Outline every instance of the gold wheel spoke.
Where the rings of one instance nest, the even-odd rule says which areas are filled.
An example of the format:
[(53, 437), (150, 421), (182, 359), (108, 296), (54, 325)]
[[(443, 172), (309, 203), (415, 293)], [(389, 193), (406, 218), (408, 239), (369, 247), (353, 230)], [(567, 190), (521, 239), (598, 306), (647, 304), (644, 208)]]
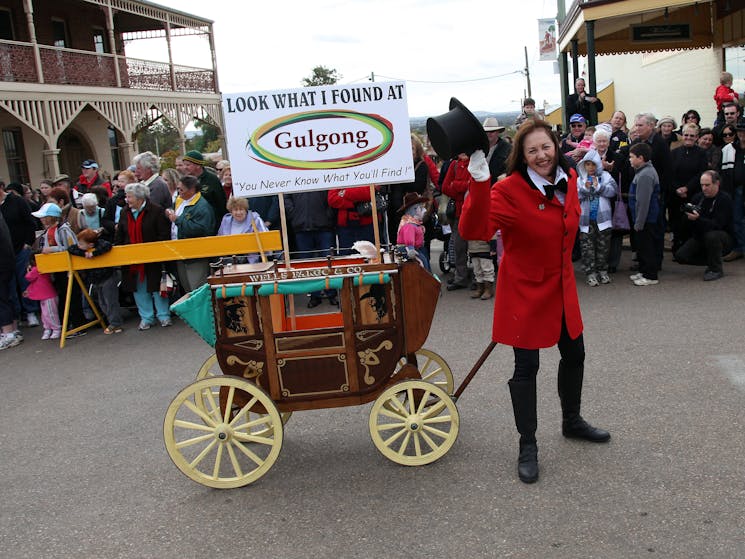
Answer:
[(428, 419), (439, 414), (446, 406), (446, 403), (441, 399), (437, 404), (433, 405), (422, 414), (423, 419)]
[(402, 429), (387, 439), (383, 440), (383, 442), (385, 446), (389, 446), (403, 435), (407, 431), (404, 429)]
[(225, 412), (223, 420), (224, 423), (228, 423), (229, 416), (232, 409), (233, 401), (235, 393), (235, 387), (231, 386), (228, 392), (228, 396), (225, 408)]
[(216, 427), (215, 419), (202, 410), (197, 407), (192, 401), (188, 399), (184, 401), (184, 405), (201, 418), (207, 425), (212, 427)]
[(406, 417), (407, 414), (397, 412), (389, 409), (383, 406), (380, 411), (380, 415), (383, 415), (392, 419), (400, 420)]
[(441, 445), (436, 444), (426, 433), (422, 432), (421, 431), (420, 435), (429, 446), (431, 450), (432, 451), (436, 451), (439, 447)]
[(194, 423), (189, 421), (183, 420), (174, 420), (173, 425), (175, 427), (180, 427), (185, 429), (203, 431), (207, 431), (211, 433), (214, 431), (214, 428), (207, 425)]
[(415, 452), (416, 456), (420, 457), (422, 454), (421, 450), (419, 433), (415, 432), (414, 435), (414, 440)]
[(430, 372), (423, 376), (422, 375), (422, 380), (428, 381), (432, 378), (443, 372), (443, 371), (442, 367), (437, 367), (434, 371)]
[(376, 425), (377, 432), (378, 431), (384, 431), (392, 429), (401, 429), (406, 427), (406, 423), (386, 423), (384, 424), (380, 424)]
[(227, 446), (227, 451), (235, 473), (238, 477), (242, 477), (243, 473), (234, 451), (233, 448), (233, 444), (238, 444), (231, 441)]
[(250, 442), (262, 444), (270, 446), (274, 444), (274, 440), (271, 438), (237, 432), (236, 431), (235, 436), (239, 441), (244, 442)]
[(190, 464), (191, 468), (195, 468), (208, 454), (217, 443), (216, 439), (209, 444), (203, 450)]
[(268, 415), (263, 415), (256, 419), (245, 423), (235, 427), (235, 430), (240, 431), (245, 431), (249, 432), (251, 429), (268, 423), (271, 424), (271, 417)]
[(219, 404), (219, 390), (214, 393), (212, 387), (209, 387), (203, 390), (203, 398), (206, 398), (207, 402), (208, 411), (210, 415), (216, 417), (218, 421), (222, 421)]
[(408, 404), (409, 409), (408, 412), (410, 414), (414, 414), (415, 412), (414, 405), (413, 390), (412, 388), (408, 388), (407, 390)]
[(409, 441), (411, 436), (411, 432), (410, 431), (406, 431), (406, 435), (398, 451), (398, 455), (403, 456), (405, 453)]
[(416, 412), (417, 414), (421, 414), (427, 403), (428, 403), (431, 392), (432, 391), (429, 390), (425, 391), (423, 396), (420, 401), (418, 408)]
[(428, 356), (426, 361), (424, 365), (421, 367), (420, 371), (426, 371), (431, 363), (433, 362), (433, 360), (431, 356)]
[(220, 444), (217, 449), (213, 471), (213, 479), (219, 479), (219, 472), (222, 460), (222, 456), (224, 445)]
[(238, 420), (238, 419), (249, 413), (251, 408), (255, 405), (258, 400), (254, 395), (246, 405), (242, 407), (240, 411), (236, 414), (232, 421), (229, 424), (232, 428)]
[(254, 462), (257, 466), (261, 466), (264, 462), (261, 458), (252, 451), (246, 447), (242, 444), (236, 444), (236, 447), (245, 455)]
[(428, 425), (424, 425), (423, 428), (425, 430), (429, 433), (431, 433), (440, 437), (444, 439), (447, 439), (450, 435), (449, 433), (432, 427)]
[(184, 440), (176, 443), (176, 448), (181, 449), (210, 439), (214, 436), (211, 432), (210, 434), (201, 435), (201, 436)]
[(452, 421), (452, 417), (449, 415), (445, 415), (443, 416), (436, 416), (438, 417), (424, 419), (422, 422), (425, 425), (436, 423), (449, 423)]

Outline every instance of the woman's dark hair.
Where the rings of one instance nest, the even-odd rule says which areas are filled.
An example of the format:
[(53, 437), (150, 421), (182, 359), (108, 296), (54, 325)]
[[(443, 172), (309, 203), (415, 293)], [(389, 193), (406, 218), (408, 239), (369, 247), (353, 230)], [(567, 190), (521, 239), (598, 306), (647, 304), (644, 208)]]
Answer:
[(723, 137), (725, 131), (729, 130), (732, 134), (732, 135), (736, 136), (736, 129), (735, 125), (727, 124), (725, 125), (724, 125), (721, 132)]
[(701, 128), (699, 131), (699, 138), (705, 135), (709, 135), (709, 134), (713, 135), (713, 132), (711, 128)]
[(685, 123), (687, 117), (690, 116), (694, 116), (697, 124), (700, 124), (701, 120), (700, 114), (695, 110), (694, 109), (690, 109), (683, 114), (681, 119), (681, 123)]
[(199, 187), (199, 182), (197, 178), (191, 175), (185, 175), (179, 180), (187, 189), (192, 190), (197, 190)]
[(525, 137), (535, 131), (543, 131), (548, 135), (554, 145), (557, 161), (557, 165), (569, 174), (570, 167), (565, 159), (561, 154), (559, 141), (557, 136), (553, 131), (550, 124), (542, 120), (529, 119), (522, 124), (519, 128), (513, 139), (513, 147), (507, 161), (507, 175), (511, 174), (516, 171), (526, 175), (527, 171), (527, 164), (524, 157), (524, 149)]

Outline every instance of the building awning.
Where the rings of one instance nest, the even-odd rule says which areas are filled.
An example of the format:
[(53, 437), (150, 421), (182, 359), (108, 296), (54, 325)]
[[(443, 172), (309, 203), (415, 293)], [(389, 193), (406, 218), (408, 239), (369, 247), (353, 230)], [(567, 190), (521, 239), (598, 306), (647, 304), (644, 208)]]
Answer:
[(732, 46), (745, 42), (745, 3), (741, 0), (584, 0), (575, 0), (566, 17), (559, 25), (559, 47), (562, 52), (571, 52), (573, 39), (577, 41), (578, 54), (587, 55), (587, 22), (594, 22), (595, 54), (612, 54)]

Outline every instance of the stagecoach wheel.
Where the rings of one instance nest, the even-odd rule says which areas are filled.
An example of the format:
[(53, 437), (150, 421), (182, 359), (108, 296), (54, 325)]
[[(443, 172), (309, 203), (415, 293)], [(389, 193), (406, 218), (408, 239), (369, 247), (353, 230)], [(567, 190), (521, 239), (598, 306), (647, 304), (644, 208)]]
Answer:
[(459, 415), (455, 404), (448, 394), (437, 386), (422, 380), (405, 380), (386, 389), (375, 401), (371, 410), (369, 423), (370, 433), (374, 444), (385, 457), (399, 464), (410, 466), (418, 466), (428, 464), (438, 459), (448, 452), (457, 438), (459, 427)]
[[(212, 354), (203, 364), (198, 371), (196, 378), (197, 381), (207, 378), (212, 378), (223, 374), (218, 362), (216, 354)], [(211, 399), (205, 399), (200, 394), (197, 398), (196, 404), (201, 410), (219, 417), (220, 413), (219, 409), (211, 404), (218, 401), (219, 386)], [(251, 433), (255, 435), (266, 435), (265, 431), (269, 428), (264, 425), (260, 425)], [(287, 423), (293, 412), (281, 412), (281, 416), (283, 425)], [(264, 414), (251, 413), (251, 420), (255, 419)]]
[[(444, 359), (436, 353), (427, 349), (422, 348), (416, 351), (417, 362), (416, 364), (421, 376), (422, 380), (429, 382), (436, 385), (450, 395), (452, 395), (454, 388), (454, 380), (451, 369)], [(407, 363), (405, 356), (399, 360), (396, 368), (396, 372)]]
[[(282, 420), (275, 404), (263, 389), (241, 378), (228, 376), (218, 376), (197, 381), (180, 391), (168, 407), (164, 421), (164, 439), (167, 452), (178, 469), (188, 477), (203, 485), (215, 488), (232, 488), (244, 486), (257, 480), (269, 470), (276, 460), (281, 449), (283, 438)], [(217, 413), (208, 413), (198, 405), (200, 399), (207, 402)], [(256, 415), (251, 412), (258, 407), (263, 413)], [(255, 433), (260, 426), (263, 434)]]

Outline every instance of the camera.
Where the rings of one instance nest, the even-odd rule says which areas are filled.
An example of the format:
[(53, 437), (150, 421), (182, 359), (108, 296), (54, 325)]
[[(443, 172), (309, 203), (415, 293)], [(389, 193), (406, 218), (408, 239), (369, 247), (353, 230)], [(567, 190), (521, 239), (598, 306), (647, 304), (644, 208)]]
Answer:
[(691, 214), (695, 212), (700, 214), (701, 210), (701, 206), (690, 203), (687, 203), (683, 205), (683, 212)]

